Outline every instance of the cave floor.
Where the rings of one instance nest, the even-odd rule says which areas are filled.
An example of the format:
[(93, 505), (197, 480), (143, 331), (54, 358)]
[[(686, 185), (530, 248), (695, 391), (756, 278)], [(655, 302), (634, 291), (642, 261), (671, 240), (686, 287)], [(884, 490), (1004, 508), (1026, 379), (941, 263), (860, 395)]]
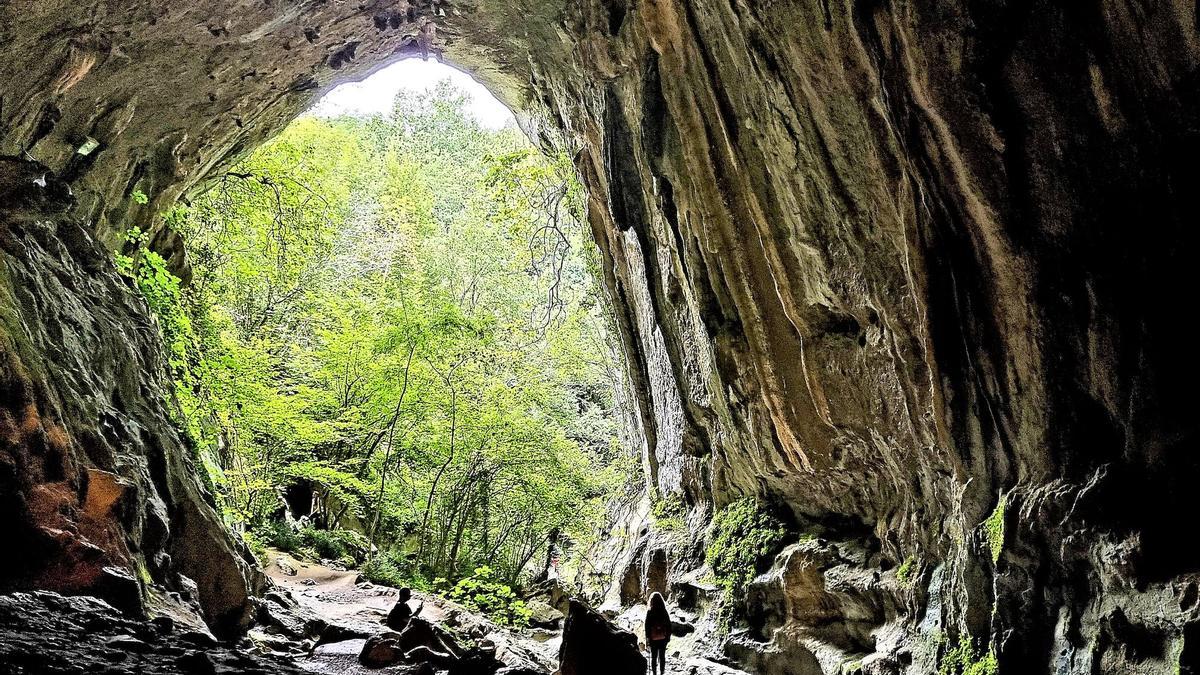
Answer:
[[(359, 573), (354, 570), (339, 569), (315, 562), (299, 560), (279, 552), (272, 551), (265, 572), (276, 585), (290, 594), (301, 607), (331, 624), (345, 628), (347, 632), (368, 635), (384, 632), (382, 621), (397, 600), (398, 589), (359, 580)], [(463, 606), (436, 595), (414, 592), (412, 604), (423, 603), (419, 616), (433, 623), (448, 627), (463, 635), (492, 642), (497, 646), (497, 656), (503, 661), (530, 665), (551, 674), (557, 667), (557, 657), (562, 631), (511, 629), (497, 624)], [(311, 656), (297, 660), (296, 664), (308, 671), (330, 675), (353, 675), (388, 672), (361, 667), (356, 660), (364, 640), (352, 639), (318, 647)]]

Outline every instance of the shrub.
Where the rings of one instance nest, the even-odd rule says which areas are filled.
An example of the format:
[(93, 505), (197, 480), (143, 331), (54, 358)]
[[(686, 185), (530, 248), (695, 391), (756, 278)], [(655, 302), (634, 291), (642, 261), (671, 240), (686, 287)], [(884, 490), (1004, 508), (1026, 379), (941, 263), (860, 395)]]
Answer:
[(263, 544), (285, 552), (302, 555), (306, 557), (336, 560), (349, 565), (357, 564), (364, 560), (370, 544), (362, 534), (347, 530), (323, 530), (307, 527), (296, 532), (286, 522), (275, 521), (261, 525), (251, 536)]
[[(484, 566), (475, 569), (471, 576), (461, 579), (451, 588), (444, 591), (446, 596), (451, 599), (477, 609), (499, 623), (515, 626), (527, 626), (532, 612), (510, 587), (496, 579), (494, 571), (490, 567)], [(434, 582), (443, 589), (449, 585), (445, 579), (440, 579)]]
[(417, 590), (427, 591), (433, 590), (433, 586), (426, 576), (417, 569), (413, 561), (399, 551), (388, 551), (377, 555), (370, 560), (362, 567), (361, 572), (363, 577), (375, 583), (395, 587), (407, 587)]
[(369, 544), (363, 535), (352, 531), (339, 529), (331, 530), (325, 530), (310, 528), (305, 528), (300, 531), (299, 536), (303, 547), (312, 551), (315, 557), (339, 561), (349, 565), (359, 564), (364, 559), (369, 548)]
[(264, 524), (255, 531), (256, 536), (263, 544), (288, 553), (296, 552), (301, 547), (303, 543), (299, 535), (285, 522), (277, 521)]
[(736, 602), (744, 598), (746, 588), (760, 571), (764, 564), (782, 549), (788, 532), (783, 523), (763, 509), (756, 500), (747, 498), (729, 504), (714, 516), (706, 557), (717, 581)]
[(242, 538), (261, 565), (265, 566), (268, 562), (268, 557), (264, 542), (258, 534), (250, 531), (246, 531), (242, 533)]
[(408, 586), (407, 577), (402, 571), (401, 567), (391, 554), (382, 554), (374, 557), (365, 564), (360, 571), (362, 576), (372, 582), (397, 588)]

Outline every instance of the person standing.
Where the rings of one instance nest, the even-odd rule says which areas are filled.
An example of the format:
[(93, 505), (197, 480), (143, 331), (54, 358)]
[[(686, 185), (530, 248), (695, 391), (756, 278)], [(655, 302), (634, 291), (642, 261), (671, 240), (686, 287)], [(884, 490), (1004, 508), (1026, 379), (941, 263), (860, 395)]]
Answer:
[(650, 596), (645, 622), (645, 633), (650, 652), (651, 674), (656, 675), (665, 675), (665, 663), (667, 646), (672, 634), (672, 622), (663, 596), (659, 592), (655, 592)]

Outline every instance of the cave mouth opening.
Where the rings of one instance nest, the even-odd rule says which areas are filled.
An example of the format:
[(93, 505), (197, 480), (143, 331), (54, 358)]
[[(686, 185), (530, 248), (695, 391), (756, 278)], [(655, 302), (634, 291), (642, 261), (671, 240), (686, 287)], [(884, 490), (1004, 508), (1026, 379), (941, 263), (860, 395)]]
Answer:
[(598, 276), (598, 254), (584, 223), (583, 193), (568, 157), (540, 151), (518, 128), (510, 112), (467, 75), (440, 64), (408, 59), (334, 90), (270, 140), (210, 180), (164, 217), (185, 243), (190, 279), (177, 283), (139, 230), (130, 230), (117, 266), (133, 279), (159, 319), (188, 435), (227, 524), (247, 542), (269, 573), (288, 566), (280, 556), (354, 566), (375, 583), (438, 590), (485, 581), (515, 588), (556, 575), (582, 597), (601, 597), (606, 581), (594, 568), (613, 496), (630, 493), (640, 476), (622, 359)]

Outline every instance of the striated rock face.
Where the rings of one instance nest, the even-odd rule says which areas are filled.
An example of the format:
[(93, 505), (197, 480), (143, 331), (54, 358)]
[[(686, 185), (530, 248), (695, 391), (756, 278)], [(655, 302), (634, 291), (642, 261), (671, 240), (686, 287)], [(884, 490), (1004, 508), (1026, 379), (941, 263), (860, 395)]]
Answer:
[[(879, 672), (927, 672), (965, 635), (1012, 672), (1166, 672), (1194, 667), (1200, 546), (1178, 526), (1195, 518), (1197, 418), (1191, 410), (1200, 363), (1181, 312), (1197, 285), (1186, 261), (1197, 240), (1196, 150), (1200, 150), (1200, 43), (1196, 2), (1031, 2), (719, 0), (369, 0), (361, 3), (137, 1), (116, 6), (50, 0), (1, 8), (0, 154), (33, 158), (8, 165), (0, 313), (4, 333), (0, 396), (0, 518), (47, 542), (44, 563), (3, 575), (15, 586), (51, 586), (144, 562), (153, 581), (199, 574), (198, 549), (228, 568), (237, 557), (218, 537), (159, 402), (164, 388), (145, 316), (104, 266), (102, 246), (130, 225), (152, 226), (153, 214), (273, 131), (330, 85), (402, 56), (433, 50), (474, 71), (524, 114), (531, 134), (575, 152), (637, 391), (652, 487), (685, 494), (695, 521), (735, 497), (754, 493), (790, 511), (799, 529), (818, 533), (839, 553), (786, 551), (757, 597), (764, 634), (739, 637), (827, 671), (841, 658)], [(210, 616), (225, 615), (245, 589), (199, 588)], [(48, 561), (87, 557), (104, 558), (74, 571), (50, 569)], [(177, 251), (172, 234), (155, 227), (157, 247)], [(30, 188), (42, 166), (62, 180)], [(95, 498), (87, 497), (90, 469), (103, 472)], [(126, 198), (136, 188), (153, 197), (145, 209)], [(831, 620), (846, 627), (829, 636), (812, 625)], [(79, 205), (63, 211), (66, 185)]]

